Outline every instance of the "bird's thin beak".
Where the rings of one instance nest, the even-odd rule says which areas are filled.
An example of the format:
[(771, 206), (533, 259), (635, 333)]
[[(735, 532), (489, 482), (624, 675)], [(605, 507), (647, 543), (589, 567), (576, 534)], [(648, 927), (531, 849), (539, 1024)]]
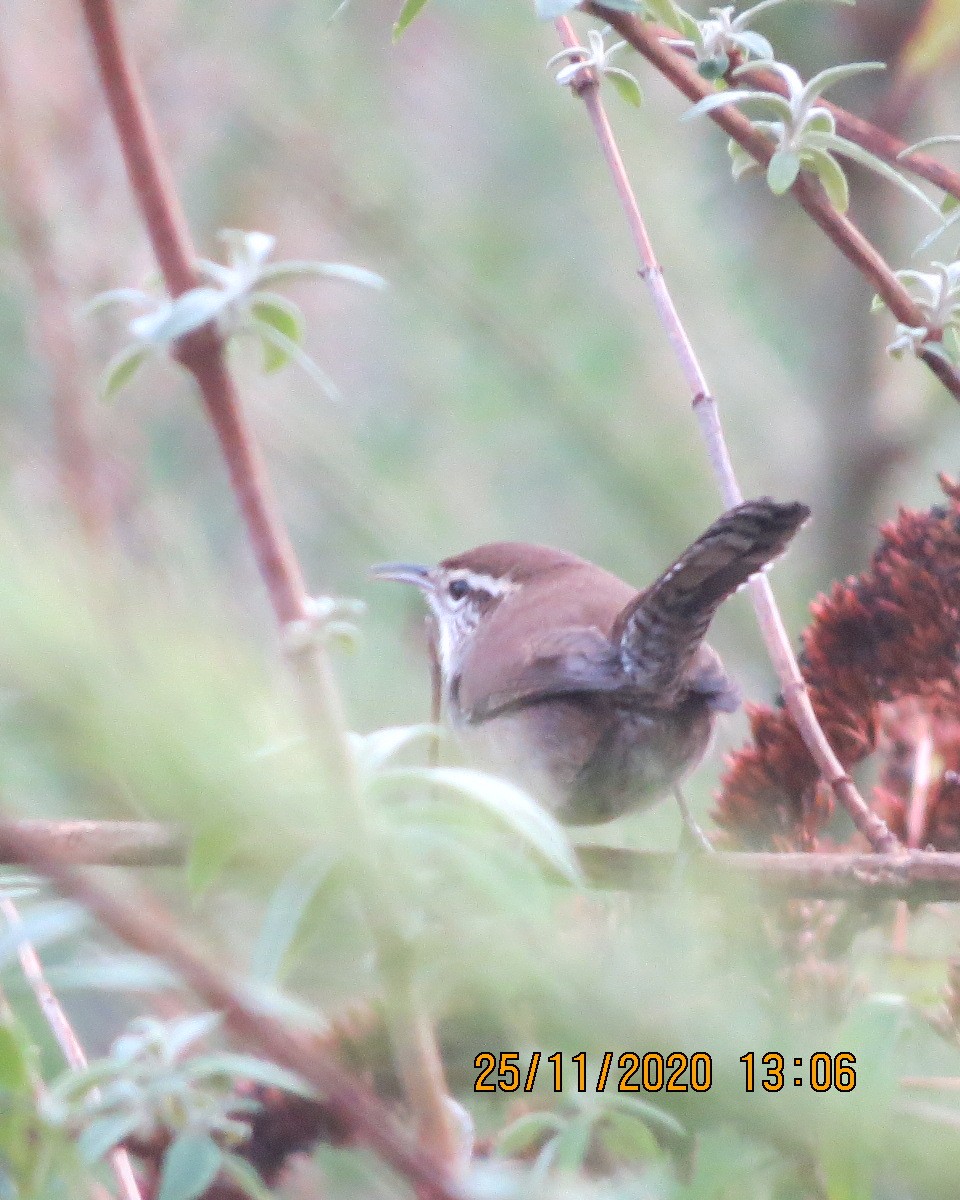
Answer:
[(386, 563), (377, 565), (371, 567), (369, 573), (377, 579), (411, 584), (422, 589), (430, 587), (430, 568), (421, 565), (404, 563)]

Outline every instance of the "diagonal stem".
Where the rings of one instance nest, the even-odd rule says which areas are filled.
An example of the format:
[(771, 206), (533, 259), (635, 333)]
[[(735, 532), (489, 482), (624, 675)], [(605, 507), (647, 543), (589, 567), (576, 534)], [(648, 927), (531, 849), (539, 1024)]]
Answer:
[[(880, 253), (855, 225), (832, 206), (818, 181), (802, 171), (789, 191), (811, 218), (881, 297), (898, 321), (912, 328), (925, 327), (927, 319)], [(607, 22), (693, 103), (713, 94), (716, 90), (699, 76), (685, 57), (664, 44), (658, 31), (630, 14), (607, 8), (591, 1), (583, 5), (583, 10)], [(709, 117), (764, 167), (768, 164), (773, 152), (772, 142), (733, 106), (727, 105), (709, 112)], [(917, 355), (954, 397), (960, 401), (960, 371), (928, 348), (921, 348)]]
[[(290, 657), (310, 736), (330, 785), (328, 794), (340, 804), (339, 814), (359, 843), (369, 836), (363, 798), (350, 752), (341, 698), (318, 630), (312, 629), (312, 612), (301, 568), (277, 506), (264, 460), (248, 423), (234, 381), (226, 365), (223, 340), (210, 324), (181, 339), (176, 350), (180, 363), (194, 376), (228, 469), (231, 485), (280, 628), (288, 643), (299, 647)], [(198, 285), (196, 256), (185, 217), (144, 92), (139, 73), (122, 35), (115, 0), (79, 0), (93, 45), (103, 87), (130, 180), (156, 258), (171, 296), (176, 297)], [(446, 1092), (442, 1060), (434, 1031), (420, 1012), (412, 969), (395, 922), (379, 895), (382, 881), (368, 871), (363, 897), (388, 999), (388, 1016), (398, 1069), (425, 1141), (446, 1164), (458, 1158), (460, 1142)], [(415, 1013), (415, 1028), (404, 1027)]]
[(142, 894), (122, 898), (51, 853), (42, 836), (18, 823), (0, 820), (0, 857), (27, 866), (49, 878), (60, 892), (85, 907), (102, 925), (127, 945), (170, 966), (193, 992), (212, 1008), (223, 1012), (227, 1027), (246, 1044), (255, 1047), (261, 1054), (296, 1073), (317, 1089), (336, 1121), (432, 1200), (463, 1200), (436, 1157), (406, 1135), (384, 1103), (358, 1083), (312, 1032), (286, 1025), (250, 996), (238, 978), (180, 933), (169, 914)]
[[(743, 499), (726, 443), (717, 404), (666, 283), (600, 96), (598, 80), (592, 71), (583, 70), (575, 87), (587, 110), (623, 209), (641, 264), (641, 271), (693, 398), (692, 403), (725, 506), (732, 507)], [(897, 841), (882, 820), (869, 809), (831, 747), (818, 722), (767, 577), (763, 573), (750, 581), (750, 590), (760, 629), (781, 685), (785, 703), (818, 769), (875, 851), (889, 852), (897, 848)], [(579, 45), (570, 20), (560, 17), (555, 23), (561, 41), (567, 50)]]
[[(10, 929), (20, 935), (17, 952), (22, 971), (30, 986), (65, 1060), (72, 1071), (80, 1072), (86, 1069), (88, 1062), (85, 1051), (57, 997), (47, 980), (40, 958), (33, 944), (23, 936), (23, 923), (15, 903), (7, 897), (0, 897), (0, 909)], [(140, 1189), (127, 1151), (120, 1145), (109, 1151), (109, 1160), (124, 1200), (142, 1200)]]

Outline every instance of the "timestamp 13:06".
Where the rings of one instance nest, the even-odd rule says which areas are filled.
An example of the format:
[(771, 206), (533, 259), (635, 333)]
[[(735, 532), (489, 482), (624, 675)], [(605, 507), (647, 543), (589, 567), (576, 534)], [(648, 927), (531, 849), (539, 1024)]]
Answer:
[(850, 1092), (856, 1087), (856, 1058), (852, 1053), (842, 1052), (832, 1055), (825, 1052), (814, 1052), (806, 1061), (803, 1057), (786, 1058), (782, 1053), (771, 1051), (758, 1057), (754, 1052), (745, 1053), (739, 1060), (745, 1066), (745, 1091), (754, 1093), (757, 1081), (766, 1092), (780, 1092), (788, 1082), (795, 1087), (808, 1087), (815, 1092), (837, 1091)]

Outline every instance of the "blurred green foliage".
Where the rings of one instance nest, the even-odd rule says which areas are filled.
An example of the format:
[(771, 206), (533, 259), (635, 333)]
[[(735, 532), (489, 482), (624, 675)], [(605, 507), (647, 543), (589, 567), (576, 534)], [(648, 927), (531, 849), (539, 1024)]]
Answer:
[[(306, 347), (344, 394), (338, 405), (294, 370), (263, 377), (255, 352), (237, 351), (234, 366), (312, 588), (368, 600), (359, 652), (336, 660), (355, 730), (424, 721), (429, 695), (418, 608), (404, 593), (367, 584), (365, 566), (379, 558), (431, 560), (487, 539), (526, 538), (559, 544), (644, 583), (713, 518), (719, 506), (678, 374), (639, 281), (623, 223), (580, 106), (543, 71), (556, 40), (522, 5), (435, 0), (397, 45), (390, 40), (394, 13), (358, 0), (335, 14), (314, 0), (259, 0), (246, 6), (154, 0), (123, 9), (199, 246), (210, 256), (218, 228), (269, 229), (283, 258), (354, 261), (388, 278), (389, 292), (305, 287)], [(710, 1092), (655, 1096), (656, 1116), (539, 1087), (529, 1106), (550, 1109), (549, 1136), (520, 1167), (485, 1158), (473, 1182), (479, 1195), (531, 1194), (531, 1181), (559, 1196), (876, 1200), (955, 1196), (960, 1173), (959, 1111), (949, 1097), (919, 1103), (890, 1085), (901, 1074), (960, 1075), (957, 1050), (930, 1028), (957, 935), (952, 909), (913, 917), (910, 955), (891, 954), (888, 911), (868, 914), (836, 948), (818, 932), (832, 911), (813, 905), (772, 912), (747, 893), (709, 904), (682, 880), (661, 897), (600, 897), (560, 878), (531, 844), (546, 832), (438, 794), (408, 775), (409, 789), (379, 796), (371, 826), (394, 919), (412, 948), (417, 990), (440, 1024), (451, 1088), (489, 1138), (523, 1112), (510, 1097), (477, 1098), (475, 1054), (586, 1051), (592, 1078), (605, 1050), (707, 1051), (715, 1064)], [(51, 373), (37, 352), (28, 275), (9, 224), (0, 229), (9, 271), (0, 282), (0, 558), (0, 784), (5, 808), (27, 816), (172, 818), (187, 825), (194, 847), (190, 870), (155, 873), (158, 891), (284, 1013), (383, 1003), (377, 970), (343, 828), (302, 732), (220, 460), (186, 376), (171, 364), (152, 363), (115, 407), (95, 407), (95, 378), (124, 331), (80, 323), (95, 436), (118, 528), (109, 563), (91, 563), (64, 515), (51, 444)], [(744, 491), (811, 501), (817, 521), (774, 575), (794, 632), (815, 589), (867, 560), (874, 524), (899, 503), (935, 500), (934, 470), (955, 465), (960, 439), (952, 404), (919, 365), (882, 356), (890, 332), (869, 315), (870, 292), (800, 214), (756, 184), (730, 184), (723, 140), (710, 126), (678, 127), (685, 103), (628, 58), (644, 84), (645, 107), (612, 114), (666, 273), (718, 396)], [(22, 122), (49, 194), (52, 244), (76, 309), (101, 289), (145, 281), (153, 269), (73, 12), (10, 0), (0, 17)], [(0, 1025), (0, 1197), (55, 1197), (81, 1186), (76, 1152), (57, 1133), (36, 1132), (30, 1073), (56, 1061), (5, 945), (0, 980), (19, 1021)], [(170, 992), (171, 980), (59, 913), (53, 973), (89, 1039), (100, 1048), (119, 1030), (132, 993)], [(773, 16), (764, 31), (805, 74), (836, 61), (895, 57), (906, 27), (896, 5), (866, 0), (855, 13), (799, 7)], [(857, 1053), (859, 1078), (853, 1094), (745, 1093), (741, 1054)], [(919, 217), (881, 183), (854, 178), (852, 213), (899, 263), (922, 231)], [(774, 684), (743, 598), (719, 617), (714, 640), (749, 695), (767, 698)], [(329, 1196), (396, 1195), (397, 1187), (363, 1152), (321, 1148), (315, 1156)], [(908, 140), (957, 123), (959, 99), (942, 69), (902, 118)], [(663, 811), (603, 833), (628, 844), (673, 844), (676, 816)], [(863, 108), (898, 98), (873, 79), (839, 97)], [(707, 808), (717, 759), (695, 779), (696, 807)], [(593, 1170), (599, 1130), (617, 1170)], [(38, 938), (51, 912), (27, 905)], [(720, 741), (729, 746), (744, 728), (731, 721)], [(812, 929), (817, 954), (798, 949)]]

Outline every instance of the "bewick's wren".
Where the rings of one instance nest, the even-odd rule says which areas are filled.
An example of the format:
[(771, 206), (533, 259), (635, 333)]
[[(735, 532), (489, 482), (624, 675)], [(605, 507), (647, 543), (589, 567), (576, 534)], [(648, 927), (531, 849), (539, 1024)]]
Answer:
[(810, 514), (806, 505), (761, 498), (726, 511), (648, 588), (640, 592), (602, 568), (562, 551), (525, 543), (493, 543), (446, 559), (434, 568), (394, 563), (372, 568), (376, 577), (413, 584), (422, 591), (432, 613), (443, 713), (471, 757), (520, 781), (563, 822), (595, 824), (648, 805), (675, 789), (686, 823), (692, 825), (678, 789), (681, 779), (700, 763), (709, 745), (717, 713), (734, 711), (740, 699), (717, 654), (703, 640), (714, 613), (726, 598), (779, 555)]

